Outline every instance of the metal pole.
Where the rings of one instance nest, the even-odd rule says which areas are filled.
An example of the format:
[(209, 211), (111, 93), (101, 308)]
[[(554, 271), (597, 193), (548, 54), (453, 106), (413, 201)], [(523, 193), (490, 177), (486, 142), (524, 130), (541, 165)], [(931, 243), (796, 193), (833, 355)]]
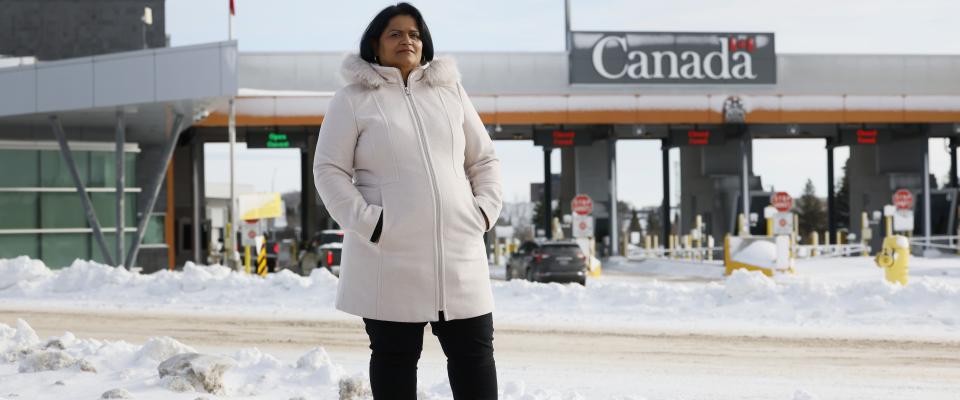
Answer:
[(929, 250), (931, 231), (931, 213), (930, 200), (929, 155), (929, 139), (927, 134), (925, 133), (923, 146), (923, 174), (922, 178), (923, 182), (923, 202), (924, 208), (923, 212), (924, 224), (924, 251)]
[(225, 238), (224, 244), (229, 245), (227, 249), (228, 266), (232, 268), (238, 268), (239, 253), (236, 250), (236, 234), (237, 224), (236, 218), (235, 163), (236, 130), (235, 111), (235, 98), (229, 99), (228, 116), (229, 156), (229, 187), (230, 201), (228, 205), (228, 238)]
[(748, 132), (744, 132), (740, 142), (741, 158), (741, 192), (743, 215), (746, 220), (745, 225), (749, 228), (750, 209), (749, 186), (749, 161), (748, 146), (749, 136)]
[(956, 138), (949, 138), (950, 158), (950, 175), (949, 179), (950, 183), (950, 187), (956, 188), (960, 186), (960, 179), (958, 179), (957, 154), (957, 142)]
[(66, 140), (62, 125), (59, 117), (53, 115), (49, 117), (54, 135), (58, 141), (61, 153), (67, 166), (81, 199), (81, 202), (85, 212), (86, 218), (93, 231), (94, 237), (100, 249), (106, 263), (110, 265), (115, 265), (111, 253), (106, 245), (100, 223), (93, 208), (89, 198), (83, 181), (79, 175), (72, 153)]
[(619, 238), (618, 215), (618, 205), (616, 172), (616, 139), (611, 132), (611, 136), (608, 140), (609, 167), (610, 209), (610, 254), (614, 256), (619, 255)]
[(836, 229), (836, 207), (834, 187), (835, 187), (834, 164), (834, 153), (833, 138), (826, 138), (827, 162), (827, 198), (828, 230), (832, 236)]
[(669, 152), (670, 148), (667, 142), (667, 139), (662, 139), (662, 173), (663, 197), (661, 209), (662, 243), (667, 244), (671, 231), (670, 210), (670, 186), (669, 175), (670, 171), (669, 164)]
[(152, 182), (145, 194), (148, 196), (146, 205), (138, 222), (137, 231), (129, 252), (127, 256), (126, 266), (131, 267), (135, 264), (143, 237), (145, 233), (145, 228), (153, 211), (171, 159), (182, 129), (183, 115), (176, 114), (171, 128), (170, 139), (163, 150), (161, 161), (162, 164), (155, 174)]
[(552, 228), (552, 186), (551, 159), (552, 147), (548, 146), (543, 146), (544, 160), (544, 190), (542, 210), (543, 210), (545, 233), (547, 239), (553, 239)]
[(195, 131), (191, 143), (191, 156), (192, 160), (191, 164), (192, 196), (192, 236), (193, 258), (195, 263), (200, 264), (206, 264), (202, 259), (202, 229), (201, 210), (203, 206), (203, 199), (200, 192), (201, 185), (200, 182), (201, 177), (200, 173), (203, 144), (198, 135)]
[(307, 229), (307, 219), (308, 195), (312, 195), (316, 189), (311, 184), (310, 174), (312, 173), (312, 169), (309, 165), (309, 156), (308, 149), (304, 148), (300, 150), (301, 187), (300, 200), (300, 222), (301, 230), (300, 241), (306, 246), (309, 239), (309, 233)]
[(565, 25), (564, 29), (565, 39), (565, 48), (568, 53), (571, 51), (571, 44), (570, 25), (571, 27), (570, 20), (570, 0), (565, 0)]
[[(124, 150), (125, 144), (125, 116), (122, 110), (118, 109), (116, 113), (116, 141), (115, 158), (116, 180), (116, 230), (115, 234), (116, 242), (116, 260), (120, 261), (125, 260), (125, 215), (125, 154)], [(125, 266), (129, 269), (129, 265)]]

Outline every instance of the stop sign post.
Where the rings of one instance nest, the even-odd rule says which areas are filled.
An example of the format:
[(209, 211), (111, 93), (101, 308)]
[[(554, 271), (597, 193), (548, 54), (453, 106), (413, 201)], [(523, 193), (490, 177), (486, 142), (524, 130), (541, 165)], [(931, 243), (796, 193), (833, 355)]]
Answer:
[(767, 224), (768, 235), (791, 235), (794, 231), (793, 215), (790, 211), (793, 205), (793, 198), (786, 192), (781, 191), (773, 194), (770, 199), (771, 206), (775, 208), (777, 212), (769, 217)]
[(913, 209), (914, 205), (914, 198), (911, 192), (905, 189), (899, 189), (893, 194), (892, 199), (893, 204), (896, 210), (892, 215), (886, 217), (886, 232), (889, 236), (894, 232), (905, 232), (912, 231), (914, 227)]
[(594, 221), (591, 215), (593, 210), (593, 201), (587, 194), (579, 194), (572, 199), (571, 204), (571, 208), (573, 215), (572, 236), (575, 238), (592, 238), (594, 234)]
[(589, 196), (584, 194), (581, 194), (574, 197), (571, 202), (571, 208), (574, 213), (578, 215), (590, 215), (593, 210), (593, 204), (592, 200)]
[(913, 208), (914, 201), (912, 193), (909, 190), (901, 189), (896, 191), (892, 197), (893, 204), (895, 205), (897, 209), (904, 210)]
[(771, 197), (771, 205), (776, 208), (780, 212), (787, 212), (791, 209), (793, 204), (793, 200), (791, 196), (786, 192), (775, 192)]

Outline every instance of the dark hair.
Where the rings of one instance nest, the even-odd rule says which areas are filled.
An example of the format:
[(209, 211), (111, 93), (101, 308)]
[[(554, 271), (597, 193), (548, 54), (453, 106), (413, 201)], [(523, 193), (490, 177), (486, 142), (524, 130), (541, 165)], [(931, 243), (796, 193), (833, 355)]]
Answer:
[(376, 51), (374, 51), (373, 42), (378, 42), (380, 37), (392, 18), (399, 15), (406, 15), (412, 17), (415, 21), (418, 27), (422, 44), (422, 55), (420, 63), (421, 65), (433, 60), (434, 56), (434, 49), (430, 32), (421, 14), (418, 9), (409, 3), (402, 2), (395, 5), (389, 6), (380, 11), (369, 24), (362, 36), (359, 47), (360, 53), (360, 57), (364, 60), (371, 63), (375, 62)]

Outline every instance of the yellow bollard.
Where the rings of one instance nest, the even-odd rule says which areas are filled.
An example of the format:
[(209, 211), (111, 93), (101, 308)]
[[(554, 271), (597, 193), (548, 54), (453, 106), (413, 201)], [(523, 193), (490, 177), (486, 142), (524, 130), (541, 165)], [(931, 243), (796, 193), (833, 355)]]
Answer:
[(690, 260), (692, 259), (692, 240), (690, 235), (684, 235), (684, 245), (685, 249), (684, 256), (685, 259)]
[(251, 272), (251, 250), (249, 245), (243, 247), (245, 247), (245, 272), (248, 274), (252, 273)]
[(659, 251), (660, 247), (659, 240), (659, 235), (654, 235), (652, 238), (652, 246), (655, 250), (656, 249), (657, 254), (659, 257)]
[(899, 283), (902, 285), (906, 285), (908, 281), (910, 252), (909, 241), (905, 236), (899, 235), (895, 235), (884, 238), (883, 245), (881, 250), (875, 259), (877, 266), (884, 269), (886, 280), (891, 283)]
[(749, 231), (747, 228), (746, 215), (741, 213), (738, 216), (737, 224), (738, 228), (738, 236), (748, 236)]
[(266, 248), (266, 242), (265, 237), (261, 242), (261, 244), (257, 256), (257, 275), (264, 277), (267, 275), (268, 271), (267, 261), (266, 257), (267, 253)]
[(667, 247), (668, 253), (668, 258), (672, 258), (674, 257), (674, 253), (673, 251), (675, 243), (674, 235), (669, 235), (668, 238), (669, 242)]
[(707, 254), (707, 259), (711, 261), (713, 260), (713, 247), (715, 246), (715, 242), (713, 236), (708, 234), (707, 239), (707, 245), (708, 249), (706, 250)]
[(621, 236), (620, 256), (625, 257), (627, 256), (627, 251), (629, 243), (629, 231), (624, 231)]
[(703, 260), (704, 258), (702, 253), (703, 241), (703, 234), (702, 217), (698, 214), (695, 218), (695, 225), (696, 239), (694, 243), (696, 249), (697, 254), (695, 258), (698, 260)]
[(767, 237), (773, 237), (774, 224), (774, 220), (773, 218), (770, 218), (766, 219), (766, 231)]
[(815, 257), (818, 255), (819, 237), (818, 233), (814, 231), (815, 232), (811, 232), (811, 257)]
[(888, 215), (884, 217), (885, 221), (885, 237), (888, 237), (893, 235), (893, 227), (892, 229), (893, 224), (892, 221), (893, 217)]

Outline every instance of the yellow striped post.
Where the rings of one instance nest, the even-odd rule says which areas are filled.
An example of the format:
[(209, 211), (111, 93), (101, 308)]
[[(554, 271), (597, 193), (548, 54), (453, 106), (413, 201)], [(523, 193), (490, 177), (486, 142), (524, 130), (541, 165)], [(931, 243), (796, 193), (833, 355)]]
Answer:
[(267, 274), (266, 246), (265, 239), (261, 244), (258, 252), (257, 267), (257, 274), (260, 276), (265, 277)]

